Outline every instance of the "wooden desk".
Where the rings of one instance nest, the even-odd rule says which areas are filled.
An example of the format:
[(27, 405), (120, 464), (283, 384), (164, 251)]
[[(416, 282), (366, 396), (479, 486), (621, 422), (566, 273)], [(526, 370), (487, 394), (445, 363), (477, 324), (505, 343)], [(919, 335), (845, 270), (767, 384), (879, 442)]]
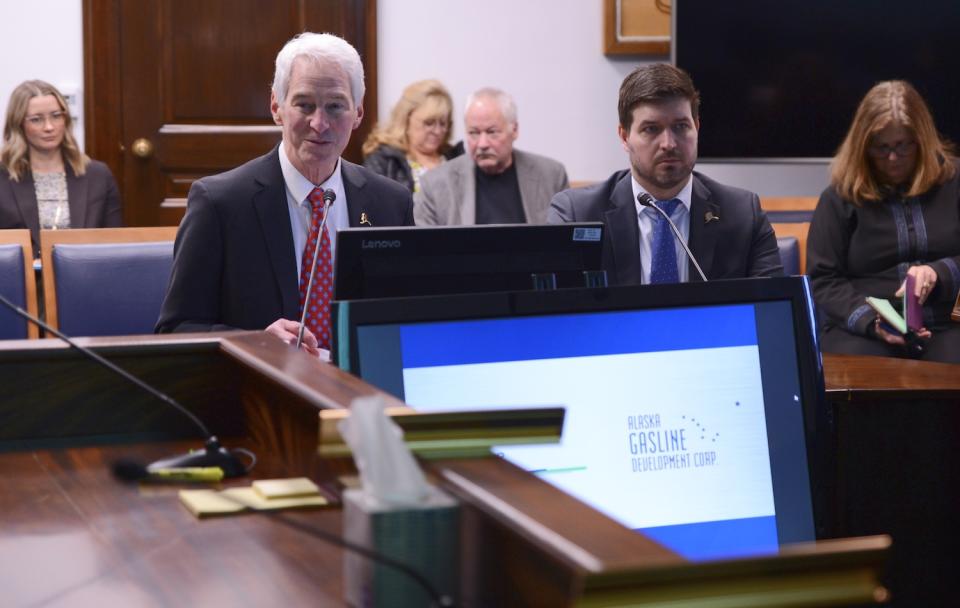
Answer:
[[(0, 473), (5, 485), (0, 504), (0, 576), (4, 606), (343, 606), (341, 589), (342, 555), (339, 549), (312, 539), (269, 518), (252, 515), (198, 521), (178, 502), (175, 486), (120, 485), (109, 475), (110, 463), (119, 458), (133, 458), (146, 462), (196, 446), (184, 442), (134, 446), (90, 447), (8, 453), (0, 457)], [(283, 514), (330, 533), (340, 534), (341, 523), (338, 509)], [(258, 475), (285, 474), (277, 462), (268, 458), (257, 464)]]
[[(263, 517), (247, 516), (196, 522), (166, 488), (141, 491), (112, 482), (106, 465), (119, 455), (138, 456), (146, 461), (178, 451), (184, 444), (170, 445), (169, 438), (193, 436), (196, 432), (149, 397), (132, 390), (54, 341), (0, 342), (0, 384), (10, 389), (0, 408), (0, 472), (10, 488), (0, 501), (0, 588), (12, 604), (56, 603), (66, 605), (340, 605), (341, 552)], [(465, 605), (661, 605), (668, 601), (691, 606), (714, 605), (712, 598), (727, 597), (733, 605), (771, 606), (842, 605), (884, 597), (876, 575), (888, 547), (885, 537), (844, 541), (797, 548), (769, 558), (693, 564), (499, 458), (431, 462), (428, 469), (439, 482), (463, 501), (461, 591)], [(344, 470), (344, 464), (317, 459), (319, 409), (343, 407), (354, 397), (377, 390), (262, 333), (87, 339), (88, 345), (179, 399), (231, 445), (243, 444), (255, 450), (261, 459), (255, 473), (259, 477), (307, 475), (323, 483)], [(340, 513), (331, 510), (290, 515), (327, 531), (340, 531)]]
[(894, 544), (890, 565), (890, 588), (896, 606), (957, 606), (955, 587), (957, 549), (960, 545), (960, 468), (955, 459), (960, 440), (960, 366), (955, 365), (876, 357), (860, 357), (828, 354), (824, 356), (825, 380), (832, 424), (833, 484), (832, 534), (839, 537), (879, 534), (891, 534)]

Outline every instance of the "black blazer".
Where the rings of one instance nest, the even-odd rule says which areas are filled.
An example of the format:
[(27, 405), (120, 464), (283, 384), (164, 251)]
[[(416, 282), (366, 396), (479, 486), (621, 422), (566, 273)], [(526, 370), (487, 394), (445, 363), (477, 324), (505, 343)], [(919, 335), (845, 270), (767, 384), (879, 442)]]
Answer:
[[(116, 182), (108, 167), (102, 162), (91, 160), (84, 175), (76, 176), (69, 164), (65, 163), (71, 228), (91, 228), (118, 227), (122, 225), (121, 203)], [(0, 229), (28, 228), (31, 232), (31, 238), (35, 257), (39, 257), (39, 219), (38, 206), (32, 174), (27, 173), (17, 182), (12, 181), (5, 169), (0, 169)]]
[[(171, 277), (156, 328), (159, 333), (186, 331), (217, 331), (233, 329), (261, 330), (280, 318), (297, 319), (299, 310), (298, 274), (284, 181), (277, 148), (229, 172), (196, 180), (189, 191), (187, 211), (177, 233)], [(341, 166), (351, 228), (360, 226), (361, 213), (365, 213), (376, 226), (413, 225), (412, 194), (399, 184), (344, 160)]]
[[(731, 278), (782, 276), (783, 271), (775, 234), (754, 193), (720, 184), (694, 171), (688, 245), (709, 280)], [(628, 285), (641, 283), (641, 265), (639, 249), (639, 229), (630, 171), (625, 170), (615, 173), (604, 182), (584, 188), (564, 190), (553, 197), (547, 223), (602, 221), (605, 225), (603, 264), (611, 284)], [(689, 266), (689, 281), (701, 281), (691, 262)]]
[[(414, 181), (412, 171), (407, 161), (405, 152), (399, 148), (385, 144), (381, 144), (364, 159), (363, 166), (375, 173), (391, 179), (403, 185), (412, 192), (414, 188)], [(459, 142), (442, 153), (445, 159), (450, 160), (464, 154), (463, 142)]]

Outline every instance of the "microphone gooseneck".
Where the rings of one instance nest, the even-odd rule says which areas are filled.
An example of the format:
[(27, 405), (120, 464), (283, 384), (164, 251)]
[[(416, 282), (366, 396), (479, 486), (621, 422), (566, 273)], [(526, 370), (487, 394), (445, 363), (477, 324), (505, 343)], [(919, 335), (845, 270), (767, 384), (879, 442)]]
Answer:
[(239, 450), (251, 458), (251, 464), (247, 467), (231, 452), (221, 446), (218, 439), (212, 435), (204, 423), (194, 414), (174, 399), (116, 365), (89, 348), (79, 345), (66, 335), (18, 306), (0, 293), (0, 303), (11, 311), (60, 339), (89, 359), (108, 369), (178, 411), (190, 420), (202, 433), (206, 440), (203, 451), (192, 452), (185, 455), (153, 463), (146, 468), (150, 469), (195, 466), (200, 467), (221, 467), (226, 477), (233, 477), (246, 474), (256, 461), (255, 455), (246, 450)]
[(307, 286), (305, 293), (303, 310), (301, 314), (300, 323), (296, 345), (297, 350), (301, 348), (305, 330), (305, 321), (316, 272), (320, 249), (320, 245), (325, 233), (325, 228), (329, 215), (329, 211), (336, 198), (335, 192), (331, 189), (325, 189), (322, 196), (324, 203), (324, 212), (314, 249), (314, 253)]
[(638, 201), (642, 206), (651, 208), (658, 212), (668, 223), (672, 230), (677, 240), (684, 250), (688, 258), (692, 263), (703, 281), (707, 283), (708, 279), (683, 238), (677, 227), (668, 215), (656, 205), (654, 199), (647, 193), (643, 193), (637, 196)]

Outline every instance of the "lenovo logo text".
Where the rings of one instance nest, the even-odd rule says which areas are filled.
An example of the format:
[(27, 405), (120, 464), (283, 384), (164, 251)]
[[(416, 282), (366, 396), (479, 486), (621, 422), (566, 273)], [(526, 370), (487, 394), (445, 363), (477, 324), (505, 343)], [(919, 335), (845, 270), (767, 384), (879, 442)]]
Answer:
[(400, 240), (363, 240), (361, 243), (361, 249), (390, 249), (399, 248), (403, 245)]

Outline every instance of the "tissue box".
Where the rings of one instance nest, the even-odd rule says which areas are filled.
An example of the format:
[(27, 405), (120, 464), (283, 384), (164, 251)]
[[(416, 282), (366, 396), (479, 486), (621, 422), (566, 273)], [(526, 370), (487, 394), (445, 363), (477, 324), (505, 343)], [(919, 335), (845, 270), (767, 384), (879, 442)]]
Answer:
[[(358, 489), (345, 490), (342, 498), (345, 539), (403, 563), (425, 576), (441, 594), (456, 596), (459, 576), (459, 508), (455, 500), (437, 488), (431, 486), (431, 496), (424, 505), (415, 507), (386, 507), (369, 499)], [(344, 590), (346, 602), (355, 607), (421, 607), (430, 605), (431, 598), (419, 584), (403, 572), (368, 559), (350, 551), (344, 551)]]

